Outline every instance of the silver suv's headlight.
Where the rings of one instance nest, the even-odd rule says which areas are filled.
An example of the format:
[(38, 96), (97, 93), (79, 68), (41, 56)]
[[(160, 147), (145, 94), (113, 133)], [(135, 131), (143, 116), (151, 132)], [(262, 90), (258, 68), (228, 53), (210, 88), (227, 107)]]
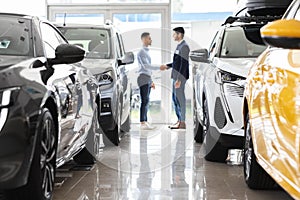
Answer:
[(220, 70), (218, 70), (216, 75), (215, 78), (216, 83), (222, 84), (227, 83), (231, 83), (236, 84), (240, 86), (243, 86), (246, 79), (245, 77), (240, 76), (227, 72)]
[(14, 94), (16, 95), (18, 90), (20, 89), (19, 87), (15, 87), (13, 88), (9, 88), (0, 90), (0, 131), (1, 131), (7, 119), (8, 114), (8, 110), (9, 108), (13, 103), (13, 98), (12, 98)]
[(113, 83), (113, 74), (111, 70), (105, 72), (104, 73), (98, 74), (97, 73), (96, 78), (98, 81), (99, 86), (111, 85), (109, 84)]

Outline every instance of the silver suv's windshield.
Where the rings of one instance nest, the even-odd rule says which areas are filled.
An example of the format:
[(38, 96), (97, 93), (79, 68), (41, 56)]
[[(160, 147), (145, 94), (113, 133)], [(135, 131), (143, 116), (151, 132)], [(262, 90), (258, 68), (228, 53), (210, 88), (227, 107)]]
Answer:
[(79, 46), (83, 48), (86, 52), (86, 57), (91, 58), (103, 59), (107, 59), (111, 58), (111, 48), (110, 35), (108, 30), (107, 29), (93, 28), (75, 28), (61, 27), (60, 30), (64, 35), (66, 37), (70, 44), (74, 44)]
[(248, 40), (246, 34), (259, 34), (259, 28), (256, 32), (246, 33), (247, 30), (245, 30), (241, 27), (237, 26), (239, 27), (231, 27), (226, 29), (223, 40), (221, 51), (221, 57), (235, 58), (242, 57), (256, 57), (260, 55), (266, 48), (266, 45), (253, 43), (252, 41)]
[(25, 56), (29, 55), (30, 51), (29, 31), (29, 27), (27, 27), (27, 23), (25, 23), (24, 19), (20, 19), (19, 17), (11, 16), (6, 16), (6, 15), (0, 17), (0, 55), (8, 55)]

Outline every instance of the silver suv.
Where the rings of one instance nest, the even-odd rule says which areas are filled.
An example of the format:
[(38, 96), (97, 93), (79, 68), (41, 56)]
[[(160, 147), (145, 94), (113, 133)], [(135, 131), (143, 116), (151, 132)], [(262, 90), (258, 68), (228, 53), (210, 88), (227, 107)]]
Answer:
[(227, 150), (233, 148), (242, 148), (244, 132), (242, 112), (243, 95), (245, 82), (249, 69), (256, 59), (266, 48), (260, 36), (260, 29), (264, 24), (278, 18), (273, 16), (259, 17), (252, 16), (250, 17), (229, 17), (216, 34), (209, 49), (200, 49), (191, 52), (191, 57), (193, 69), (194, 112), (194, 137), (195, 141), (200, 143), (204, 142), (205, 152), (206, 150), (205, 159), (211, 161), (225, 162), (227, 155)]
[(128, 79), (128, 71), (125, 65), (134, 63), (134, 54), (131, 52), (125, 52), (122, 37), (116, 27), (111, 24), (97, 25), (73, 24), (68, 24), (66, 25), (56, 25), (59, 30), (63, 33), (70, 43), (80, 46), (87, 52), (83, 61), (81, 63), (90, 70), (97, 79), (100, 86), (101, 94), (101, 103), (100, 124), (105, 134), (108, 139), (106, 144), (111, 144), (118, 145), (121, 137), (121, 133), (129, 131), (130, 127), (130, 110), (131, 88), (130, 82)]

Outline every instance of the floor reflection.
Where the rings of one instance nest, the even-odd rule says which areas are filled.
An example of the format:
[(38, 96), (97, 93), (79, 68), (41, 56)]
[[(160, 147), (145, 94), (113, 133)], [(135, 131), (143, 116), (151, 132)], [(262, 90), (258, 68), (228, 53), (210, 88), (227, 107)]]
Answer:
[(193, 143), (193, 133), (191, 129), (170, 131), (166, 125), (161, 125), (154, 131), (140, 131), (137, 125), (132, 125), (132, 130), (122, 138), (120, 146), (116, 147), (106, 147), (96, 163), (90, 171), (67, 171), (72, 178), (67, 178), (65, 182), (59, 187), (55, 187), (54, 200), (96, 200), (100, 199), (115, 200), (120, 199), (124, 200), (131, 199), (150, 200), (162, 199), (166, 200), (179, 199), (197, 199), (201, 200), (232, 199), (253, 199), (257, 200), (262, 199), (291, 199), (284, 191), (255, 191), (248, 189), (244, 181), (242, 166), (232, 166), (224, 164), (208, 162), (203, 159), (203, 150), (200, 144)]

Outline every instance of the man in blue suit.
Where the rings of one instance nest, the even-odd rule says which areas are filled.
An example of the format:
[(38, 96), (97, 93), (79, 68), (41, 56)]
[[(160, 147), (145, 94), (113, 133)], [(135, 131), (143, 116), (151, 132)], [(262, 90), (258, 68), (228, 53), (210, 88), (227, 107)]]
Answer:
[(178, 42), (178, 44), (173, 57), (173, 62), (166, 65), (162, 65), (160, 69), (168, 69), (172, 68), (172, 72), (171, 74), (173, 90), (172, 91), (172, 98), (176, 115), (177, 115), (178, 121), (174, 124), (169, 126), (169, 128), (174, 129), (186, 129), (185, 118), (186, 120), (186, 109), (185, 86), (186, 82), (189, 78), (189, 57), (190, 49), (184, 38), (185, 31), (183, 27), (177, 27), (173, 29), (173, 36), (174, 40)]

